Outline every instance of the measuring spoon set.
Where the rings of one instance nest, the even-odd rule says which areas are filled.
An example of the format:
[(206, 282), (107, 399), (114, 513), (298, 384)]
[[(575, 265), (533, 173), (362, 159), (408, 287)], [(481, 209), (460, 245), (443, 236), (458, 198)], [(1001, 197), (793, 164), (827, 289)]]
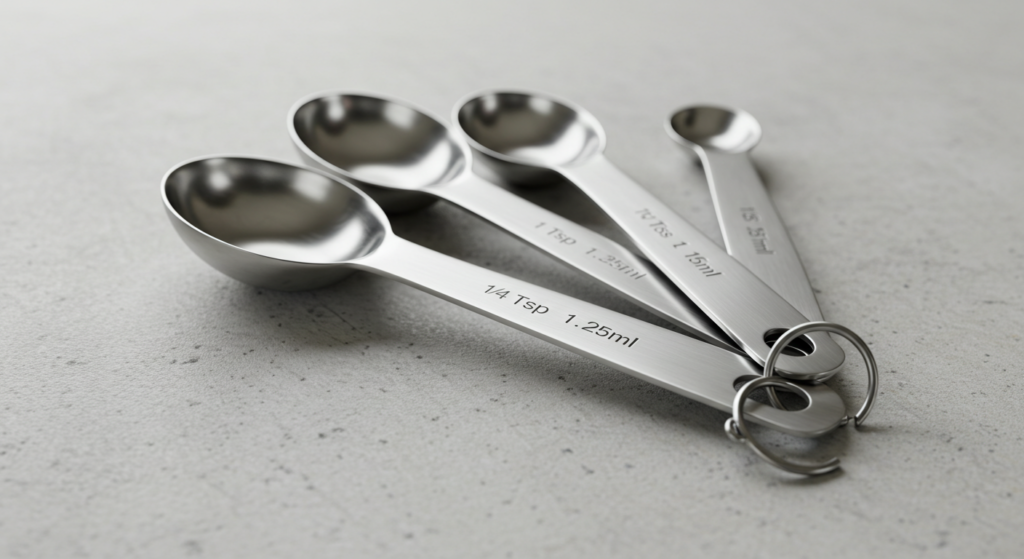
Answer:
[[(847, 337), (863, 356), (869, 372), (868, 396), (853, 418), (858, 426), (870, 412), (877, 390), (877, 368), (867, 344), (847, 328), (824, 321), (793, 244), (746, 154), (762, 137), (758, 122), (746, 112), (699, 105), (677, 111), (665, 124), (671, 138), (697, 153), (707, 174), (727, 250), (721, 248), (604, 158), (605, 134), (597, 119), (580, 107), (548, 95), (518, 91), (487, 91), (464, 98), (453, 110), (453, 126), (403, 100), (346, 91), (318, 94), (297, 101), (288, 115), (288, 131), (307, 167), (249, 156), (215, 155), (182, 162), (164, 176), (160, 190), (171, 222), (185, 243), (208, 264), (241, 282), (278, 290), (313, 289), (333, 284), (358, 269), (401, 281), (616, 369), (731, 414), (725, 432), (780, 469), (810, 476), (838, 469), (838, 459), (816, 464), (795, 463), (770, 453), (750, 435), (748, 420), (796, 436), (817, 437), (850, 421), (839, 395), (822, 383), (840, 370), (846, 355), (828, 333)], [(420, 209), (441, 198), (496, 225), (684, 331), (684, 335), (440, 254), (394, 235), (386, 214)], [(474, 155), (508, 183), (544, 185), (555, 179), (572, 182), (620, 226), (642, 255), (557, 214), (533, 204), (473, 172)], [(787, 410), (774, 389), (793, 393), (807, 404), (800, 410)], [(749, 399), (759, 388), (766, 388), (768, 404)]]

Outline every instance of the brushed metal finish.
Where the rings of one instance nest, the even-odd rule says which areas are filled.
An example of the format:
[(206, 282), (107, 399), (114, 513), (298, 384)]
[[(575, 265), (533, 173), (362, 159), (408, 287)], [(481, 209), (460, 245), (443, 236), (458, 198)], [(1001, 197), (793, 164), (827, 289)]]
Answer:
[[(237, 156), (213, 156), (184, 162), (164, 175), (161, 192), (167, 213), (186, 244), (211, 266), (240, 281), (274, 289), (307, 289), (330, 284), (355, 268), (397, 279), (550, 342), (677, 393), (726, 411), (732, 410), (736, 381), (757, 377), (760, 373), (746, 357), (668, 330), (428, 250), (394, 235), (383, 211), (366, 194), (323, 173), (277, 161)], [(839, 396), (823, 384), (803, 387), (809, 406), (793, 413), (750, 401), (743, 406), (746, 416), (759, 423), (799, 436), (817, 436), (837, 428), (845, 412)]]
[[(640, 250), (679, 287), (752, 358), (763, 364), (770, 349), (765, 337), (808, 321), (803, 315), (741, 264), (604, 158), (605, 135), (598, 121), (584, 109), (553, 97), (529, 92), (488, 91), (468, 96), (455, 107), (453, 119), (468, 138), (473, 148), (508, 164), (557, 171), (595, 201), (631, 238)], [(801, 380), (824, 381), (837, 372), (845, 357), (843, 351), (826, 333), (815, 333), (807, 336), (813, 346), (809, 355), (783, 355), (778, 361), (778, 372), (784, 376)]]
[(303, 160), (311, 166), (359, 186), (387, 210), (389, 206), (404, 210), (423, 206), (423, 198), (441, 198), (483, 218), (569, 266), (601, 282), (608, 289), (685, 330), (689, 334), (713, 345), (738, 352), (730, 339), (646, 259), (581, 225), (529, 202), (472, 173), (472, 152), (461, 136), (427, 112), (405, 101), (367, 94), (332, 92), (312, 95), (297, 102), (290, 111), (288, 121), (289, 133)]
[(823, 317), (797, 252), (780, 217), (750, 160), (749, 153), (761, 139), (761, 128), (755, 118), (744, 111), (712, 106), (690, 106), (676, 112), (666, 121), (666, 130), (672, 139), (697, 153), (706, 173), (727, 251), (811, 321), (822, 321)]

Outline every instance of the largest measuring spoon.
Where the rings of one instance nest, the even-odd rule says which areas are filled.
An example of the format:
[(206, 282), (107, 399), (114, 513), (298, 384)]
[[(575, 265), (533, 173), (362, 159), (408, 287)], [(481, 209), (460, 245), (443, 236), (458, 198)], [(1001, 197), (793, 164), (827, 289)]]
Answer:
[[(274, 161), (253, 158), (220, 156), (187, 161), (169, 171), (162, 181), (162, 197), (171, 222), (185, 243), (209, 265), (243, 282), (275, 289), (307, 289), (330, 285), (356, 269), (380, 274), (409, 284), (565, 348), (672, 391), (723, 410), (732, 410), (736, 380), (761, 374), (746, 357), (617, 313), (431, 251), (394, 235), (383, 211), (366, 194), (317, 171)], [(799, 436), (816, 436), (836, 428), (846, 415), (838, 395), (824, 385), (811, 386), (789, 385), (810, 402), (806, 408), (792, 413), (749, 401), (744, 408), (748, 417), (765, 425)]]
[[(583, 109), (556, 98), (532, 93), (492, 91), (471, 95), (455, 107), (453, 119), (477, 150), (503, 164), (494, 168), (499, 173), (518, 168), (556, 171), (592, 198), (632, 239), (639, 249), (757, 362), (764, 363), (770, 349), (769, 342), (785, 330), (808, 321), (806, 317), (743, 266), (668, 207), (612, 165), (603, 155), (605, 134), (597, 119)], [(777, 364), (777, 372), (791, 378), (820, 381), (831, 377), (842, 364), (845, 356), (841, 348), (826, 334), (816, 333), (805, 339), (807, 355), (784, 355)]]
[(736, 352), (726, 336), (670, 282), (645, 259), (601, 235), (527, 201), (475, 175), (471, 170), (472, 151), (460, 136), (428, 113), (404, 101), (369, 95), (336, 92), (313, 95), (297, 102), (289, 112), (288, 127), (292, 139), (307, 164), (359, 186), (386, 209), (408, 210), (440, 197), (489, 221), (570, 266), (594, 278), (618, 294), (687, 331), (695, 337)]

